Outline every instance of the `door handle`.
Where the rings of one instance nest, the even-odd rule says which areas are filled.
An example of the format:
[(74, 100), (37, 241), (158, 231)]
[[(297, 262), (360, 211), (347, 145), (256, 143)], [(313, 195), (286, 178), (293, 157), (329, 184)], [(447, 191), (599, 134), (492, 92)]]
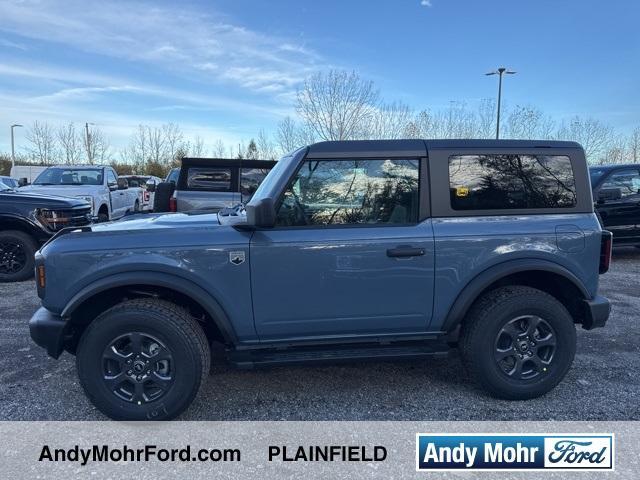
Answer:
[(422, 256), (426, 253), (424, 248), (417, 248), (409, 246), (400, 246), (391, 249), (387, 249), (387, 256), (394, 258), (402, 258), (418, 256)]

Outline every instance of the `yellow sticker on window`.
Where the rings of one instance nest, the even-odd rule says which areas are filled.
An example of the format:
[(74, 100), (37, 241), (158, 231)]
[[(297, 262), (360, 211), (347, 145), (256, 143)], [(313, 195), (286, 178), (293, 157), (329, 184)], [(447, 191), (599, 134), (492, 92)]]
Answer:
[(468, 187), (464, 187), (461, 186), (457, 187), (456, 188), (456, 196), (459, 197), (464, 197), (468, 196), (469, 192), (469, 188)]

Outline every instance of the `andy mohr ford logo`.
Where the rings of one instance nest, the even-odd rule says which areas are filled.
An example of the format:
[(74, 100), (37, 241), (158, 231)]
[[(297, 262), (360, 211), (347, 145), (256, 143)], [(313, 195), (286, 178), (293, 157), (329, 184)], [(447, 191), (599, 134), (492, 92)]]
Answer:
[(614, 434), (470, 434), (420, 434), (416, 435), (416, 471), (477, 470), (491, 471), (504, 470), (614, 470)]

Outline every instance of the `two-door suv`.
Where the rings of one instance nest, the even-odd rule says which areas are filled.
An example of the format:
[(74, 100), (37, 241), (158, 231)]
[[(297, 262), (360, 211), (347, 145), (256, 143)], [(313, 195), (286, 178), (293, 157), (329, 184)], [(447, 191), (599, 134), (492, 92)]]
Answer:
[(594, 211), (587, 166), (582, 148), (574, 142), (447, 140), (378, 141), (322, 142), (299, 150), (279, 160), (246, 207), (246, 216), (225, 216), (221, 214), (167, 214), (65, 231), (44, 246), (36, 256), (37, 288), (43, 305), (29, 322), (33, 339), (55, 358), (64, 350), (76, 355), (78, 375), (87, 395), (102, 412), (116, 419), (165, 419), (174, 417), (190, 405), (210, 369), (210, 345), (223, 343), (229, 361), (241, 367), (322, 361), (429, 357), (457, 345), (468, 370), (491, 395), (508, 399), (529, 399), (546, 393), (561, 381), (572, 364), (576, 347), (575, 323), (588, 330), (606, 324), (610, 302), (597, 294), (599, 275), (609, 267), (612, 235), (603, 232)]

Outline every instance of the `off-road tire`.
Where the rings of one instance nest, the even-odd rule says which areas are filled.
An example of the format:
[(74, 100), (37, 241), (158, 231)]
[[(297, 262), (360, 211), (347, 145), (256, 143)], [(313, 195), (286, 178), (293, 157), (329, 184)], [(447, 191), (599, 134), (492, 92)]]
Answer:
[(153, 211), (156, 212), (170, 212), (170, 199), (174, 193), (175, 189), (175, 182), (161, 182), (156, 185), (154, 196)]
[[(31, 236), (24, 232), (16, 230), (0, 231), (0, 245), (7, 244), (7, 249), (0, 250), (0, 262), (3, 262), (3, 268), (0, 272), (0, 282), (14, 282), (27, 280), (33, 276), (34, 272), (34, 255), (38, 248), (36, 242)], [(13, 270), (19, 266), (17, 265), (18, 260), (21, 265), (18, 270)], [(10, 255), (17, 255), (17, 258), (9, 258)], [(4, 262), (7, 262), (6, 267), (7, 271), (4, 271)]]
[[(494, 397), (511, 400), (523, 400), (535, 398), (545, 394), (554, 388), (564, 377), (572, 365), (576, 348), (576, 333), (573, 318), (562, 303), (548, 293), (526, 286), (504, 286), (484, 294), (471, 308), (463, 323), (459, 345), (464, 365), (469, 372), (488, 393)], [(537, 377), (528, 380), (511, 378), (504, 373), (494, 358), (495, 341), (501, 329), (513, 319), (523, 315), (535, 315), (545, 320), (555, 332), (556, 346), (553, 359), (545, 372)]]
[[(166, 420), (174, 418), (189, 407), (208, 375), (210, 364), (210, 350), (207, 339), (201, 326), (185, 309), (163, 300), (153, 299), (134, 299), (119, 304), (104, 312), (89, 325), (82, 336), (78, 348), (76, 362), (80, 382), (91, 402), (103, 413), (112, 419), (121, 420)], [(172, 352), (174, 365), (174, 381), (161, 398), (140, 405), (120, 398), (110, 390), (104, 380), (103, 353), (113, 340), (130, 332), (137, 332), (157, 338)]]

